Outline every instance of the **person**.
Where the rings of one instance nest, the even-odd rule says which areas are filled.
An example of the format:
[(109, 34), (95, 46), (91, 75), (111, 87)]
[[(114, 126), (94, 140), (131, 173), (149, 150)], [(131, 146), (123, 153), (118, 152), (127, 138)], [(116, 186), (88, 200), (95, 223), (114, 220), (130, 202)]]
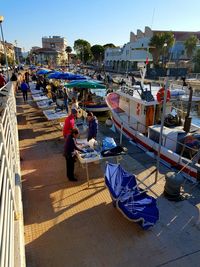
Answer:
[(24, 75), (25, 76), (25, 80), (28, 86), (29, 86), (29, 72), (27, 70)]
[(69, 134), (70, 134), (72, 129), (74, 128), (75, 124), (75, 120), (77, 116), (77, 111), (76, 109), (72, 109), (71, 112), (71, 114), (70, 115), (66, 117), (64, 124), (63, 131), (63, 135), (65, 139), (66, 139)]
[(79, 105), (77, 99), (78, 98), (72, 97), (72, 101), (71, 108), (72, 109), (78, 110), (79, 109)]
[(13, 72), (11, 77), (10, 80), (11, 81), (12, 81), (15, 94), (17, 90), (17, 85), (18, 87), (17, 82), (18, 79), (16, 74), (14, 73), (16, 72)]
[(92, 112), (88, 112), (87, 114), (88, 126), (88, 134), (87, 141), (88, 141), (93, 138), (96, 139), (97, 135), (98, 125), (98, 121), (96, 117), (94, 116)]
[(25, 80), (23, 80), (20, 87), (23, 94), (24, 103), (26, 100), (27, 102), (28, 95), (28, 91), (29, 87), (27, 83), (26, 84)]
[(4, 86), (5, 84), (6, 86), (6, 81), (2, 73), (0, 73), (0, 88)]
[(67, 136), (64, 147), (64, 156), (66, 160), (66, 162), (67, 176), (70, 181), (77, 181), (77, 180), (74, 176), (74, 166), (76, 159), (76, 151), (78, 151), (82, 152), (82, 150), (77, 146), (76, 141), (77, 138), (79, 134), (79, 130), (77, 128), (73, 128), (75, 129), (72, 129), (70, 134)]
[(66, 88), (62, 89), (64, 90), (63, 98), (64, 100), (64, 104), (67, 114), (68, 112), (68, 95), (66, 89)]
[(11, 81), (13, 82), (14, 80), (16, 83), (17, 79), (17, 74), (16, 76), (15, 72), (13, 72), (11, 77), (10, 80)]

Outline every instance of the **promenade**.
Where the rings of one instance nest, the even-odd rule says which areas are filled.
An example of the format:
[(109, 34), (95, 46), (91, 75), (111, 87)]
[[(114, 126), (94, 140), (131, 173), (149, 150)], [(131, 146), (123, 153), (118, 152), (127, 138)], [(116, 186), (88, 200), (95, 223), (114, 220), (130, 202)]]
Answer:
[[(160, 221), (150, 230), (144, 231), (135, 223), (130, 222), (126, 219), (113, 207), (109, 193), (104, 184), (104, 164), (89, 164), (90, 188), (87, 187), (86, 174), (77, 162), (75, 170), (76, 176), (79, 181), (75, 183), (69, 182), (66, 178), (65, 160), (62, 155), (64, 141), (61, 130), (58, 124), (50, 124), (32, 101), (30, 95), (27, 103), (23, 103), (21, 93), (17, 92), (17, 105), (20, 145), (24, 215), (26, 252), (27, 267), (138, 267), (179, 266), (183, 267), (190, 266), (199, 266), (200, 258), (200, 219), (199, 215), (200, 205), (200, 196), (198, 186), (191, 192), (191, 183), (186, 183), (185, 192), (188, 196), (188, 200), (176, 203), (167, 201), (162, 195), (164, 186), (164, 174), (168, 171), (167, 167), (161, 165), (160, 174), (157, 184), (154, 184), (154, 174), (147, 179), (142, 187), (150, 186), (149, 194), (157, 198), (160, 215)], [(137, 175), (138, 180), (142, 179), (155, 168), (156, 161), (123, 138), (123, 145), (128, 148), (128, 154), (124, 156), (121, 165), (127, 170)], [(113, 132), (100, 122), (100, 135), (115, 137), (115, 141), (119, 141), (119, 135)]]

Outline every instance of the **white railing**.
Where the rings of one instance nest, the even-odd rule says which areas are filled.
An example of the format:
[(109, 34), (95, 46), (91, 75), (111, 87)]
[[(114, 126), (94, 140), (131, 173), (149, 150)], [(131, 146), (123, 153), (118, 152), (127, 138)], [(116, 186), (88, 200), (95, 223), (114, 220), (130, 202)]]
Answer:
[[(21, 196), (20, 173), (20, 162), (19, 151), (18, 136), (16, 112), (16, 105), (14, 93), (11, 82), (4, 87), (0, 89), (0, 140), (0, 212), (0, 267), (21, 267), (25, 266), (23, 230), (23, 217)], [(3, 93), (6, 96), (2, 96)]]

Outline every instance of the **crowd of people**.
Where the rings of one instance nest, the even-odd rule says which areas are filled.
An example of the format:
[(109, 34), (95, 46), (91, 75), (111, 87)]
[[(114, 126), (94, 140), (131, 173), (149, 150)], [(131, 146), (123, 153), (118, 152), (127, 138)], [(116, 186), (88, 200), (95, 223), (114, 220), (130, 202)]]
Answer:
[[(28, 96), (28, 91), (30, 88), (29, 82), (31, 81), (35, 82), (35, 89), (38, 90), (42, 88), (44, 93), (49, 94), (53, 101), (55, 101), (59, 98), (63, 99), (64, 105), (68, 114), (64, 122), (63, 132), (64, 142), (64, 156), (66, 160), (66, 174), (67, 178), (71, 181), (78, 181), (74, 175), (74, 166), (76, 159), (77, 151), (82, 152), (82, 150), (77, 144), (76, 140), (79, 135), (79, 131), (76, 125), (76, 121), (79, 108), (78, 100), (79, 94), (76, 89), (71, 90), (70, 103), (69, 105), (69, 96), (65, 87), (59, 84), (51, 83), (43, 76), (39, 76), (34, 73), (32, 74), (27, 71), (20, 72), (15, 70), (12, 74), (10, 80), (13, 83), (16, 93), (19, 89), (22, 93), (24, 102), (26, 103)], [(92, 138), (96, 139), (98, 130), (98, 120), (92, 112), (88, 112), (87, 115), (88, 132), (87, 133), (87, 141), (91, 140)], [(7, 82), (5, 77), (0, 72), (0, 87), (3, 87)]]

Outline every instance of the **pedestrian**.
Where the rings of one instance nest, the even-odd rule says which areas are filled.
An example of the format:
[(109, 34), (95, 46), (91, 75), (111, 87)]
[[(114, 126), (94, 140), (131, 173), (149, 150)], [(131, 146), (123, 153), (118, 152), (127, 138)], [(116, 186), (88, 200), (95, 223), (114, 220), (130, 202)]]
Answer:
[(71, 112), (71, 114), (70, 115), (66, 117), (64, 124), (63, 131), (63, 135), (65, 139), (66, 139), (69, 134), (70, 134), (72, 130), (75, 126), (75, 120), (77, 116), (77, 111), (76, 109), (72, 109)]
[(18, 84), (17, 86), (17, 81), (18, 79), (16, 74), (14, 73), (16, 72), (13, 72), (11, 77), (10, 80), (11, 81), (12, 81), (14, 91), (16, 94), (17, 88)]
[(6, 86), (6, 81), (2, 73), (0, 73), (0, 88), (2, 88), (5, 84)]
[(28, 95), (28, 91), (29, 87), (27, 83), (26, 84), (25, 80), (23, 80), (20, 87), (23, 94), (24, 103), (26, 100), (27, 102)]
[(76, 159), (76, 155), (77, 151), (83, 152), (82, 151), (78, 146), (77, 147), (76, 140), (79, 134), (79, 130), (77, 128), (73, 128), (75, 129), (72, 129), (70, 134), (67, 137), (65, 141), (64, 150), (64, 156), (66, 160), (66, 162), (67, 176), (70, 181), (77, 181), (77, 178), (75, 178), (74, 173), (74, 167)]
[(88, 141), (93, 138), (96, 139), (97, 135), (98, 127), (98, 121), (96, 117), (92, 112), (88, 112), (87, 114), (88, 126), (88, 134), (87, 141)]

